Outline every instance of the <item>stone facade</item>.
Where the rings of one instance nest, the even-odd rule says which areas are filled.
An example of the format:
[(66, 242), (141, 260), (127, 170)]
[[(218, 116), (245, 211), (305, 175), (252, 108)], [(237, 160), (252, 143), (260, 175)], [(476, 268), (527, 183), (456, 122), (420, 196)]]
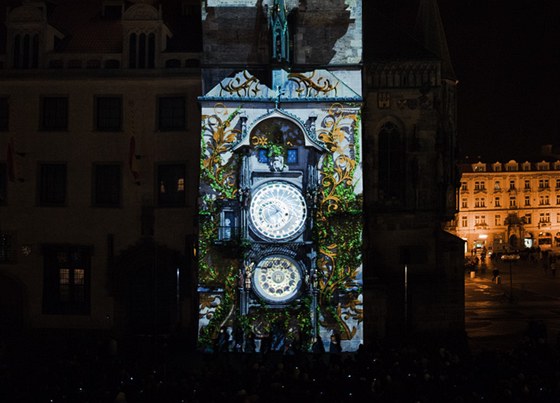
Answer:
[[(413, 332), (463, 330), (462, 241), (440, 230), (442, 223), (454, 215), (457, 176), (454, 171), (456, 80), (449, 72), (447, 56), (418, 47), (423, 41), (402, 42), (413, 30), (397, 33), (391, 21), (380, 21), (387, 13), (369, 2), (354, 0), (285, 0), (291, 38), (289, 61), (272, 62), (268, 20), (275, 0), (198, 0), (118, 1), (51, 2), (10, 0), (0, 12), (0, 20), (7, 22), (0, 29), (0, 232), (1, 311), (5, 330), (15, 321), (24, 329), (84, 329), (139, 333), (154, 329), (165, 334), (181, 325), (196, 340), (198, 310), (196, 264), (199, 210), (198, 190), (201, 122), (199, 96), (207, 95), (226, 78), (233, 79), (246, 69), (270, 91), (261, 106), (265, 109), (290, 108), (309, 119), (327, 116), (333, 101), (342, 102), (349, 111), (360, 110), (360, 185), (363, 191), (363, 342), (385, 337), (397, 337)], [(328, 94), (311, 107), (287, 94), (276, 93), (281, 71), (310, 78), (313, 71), (341, 82), (334, 97)], [(235, 108), (248, 101), (239, 95)], [(108, 175), (102, 172), (118, 173), (117, 182)], [(216, 99), (206, 98), (205, 109)]]

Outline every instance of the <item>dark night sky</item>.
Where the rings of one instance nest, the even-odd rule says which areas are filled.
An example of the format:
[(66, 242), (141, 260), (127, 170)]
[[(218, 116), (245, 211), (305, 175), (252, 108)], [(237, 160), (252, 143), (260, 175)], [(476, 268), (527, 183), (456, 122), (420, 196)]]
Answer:
[(560, 145), (560, 0), (438, 0), (446, 32), (452, 61), (459, 84), (458, 107), (458, 121), (460, 156), (468, 155), (475, 159), (478, 155), (487, 161), (533, 158), (539, 153), (541, 144)]

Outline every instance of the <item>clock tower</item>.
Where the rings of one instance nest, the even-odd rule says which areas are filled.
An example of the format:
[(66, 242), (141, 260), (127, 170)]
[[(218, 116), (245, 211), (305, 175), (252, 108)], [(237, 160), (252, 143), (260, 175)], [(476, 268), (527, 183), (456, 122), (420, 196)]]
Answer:
[[(206, 44), (215, 51), (208, 54), (203, 76), (207, 90), (199, 100), (202, 110), (202, 124), (198, 259), (199, 345), (211, 348), (219, 331), (229, 327), (238, 349), (244, 349), (247, 340), (257, 340), (256, 348), (277, 350), (292, 348), (307, 350), (318, 335), (328, 342), (332, 335), (341, 339), (345, 350), (354, 351), (362, 342), (362, 256), (361, 89), (361, 71), (358, 58), (351, 52), (341, 61), (331, 55), (311, 53), (310, 41), (320, 32), (326, 34), (317, 18), (347, 18), (343, 32), (352, 37), (341, 39), (357, 44), (361, 43), (360, 21), (361, 1), (350, 1), (354, 7), (334, 1), (325, 10), (315, 6), (301, 9), (295, 1), (272, 0), (255, 3), (250, 1), (217, 1), (209, 1), (204, 14), (209, 29), (205, 32)], [(246, 20), (227, 34), (227, 17)], [(224, 22), (220, 30), (210, 31)], [(333, 43), (341, 38), (328, 38)]]

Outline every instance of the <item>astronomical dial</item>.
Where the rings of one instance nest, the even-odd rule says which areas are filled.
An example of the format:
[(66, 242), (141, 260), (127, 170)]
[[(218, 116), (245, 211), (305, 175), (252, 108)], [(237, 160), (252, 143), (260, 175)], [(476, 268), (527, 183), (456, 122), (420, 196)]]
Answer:
[(269, 302), (278, 303), (286, 302), (294, 298), (300, 289), (302, 282), (301, 270), (293, 260), (285, 256), (272, 255), (265, 258), (259, 262), (253, 273), (253, 287), (255, 291), (260, 297)]
[(307, 212), (306, 203), (300, 191), (294, 186), (286, 182), (275, 181), (267, 183), (256, 190), (251, 200), (249, 212), (253, 228), (258, 235), (268, 240), (285, 240), (290, 239), (301, 232), (305, 223)]

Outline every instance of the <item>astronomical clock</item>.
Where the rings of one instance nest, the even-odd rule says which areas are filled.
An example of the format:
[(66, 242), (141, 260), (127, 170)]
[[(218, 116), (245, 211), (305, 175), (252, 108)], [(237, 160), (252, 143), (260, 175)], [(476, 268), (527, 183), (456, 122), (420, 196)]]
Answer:
[[(264, 82), (249, 70), (237, 71), (224, 78), (199, 99), (202, 112), (198, 257), (199, 343), (202, 348), (211, 347), (219, 330), (228, 327), (240, 346), (248, 339), (257, 341), (257, 347), (267, 339), (272, 350), (291, 345), (306, 351), (318, 334), (326, 341), (334, 334), (341, 338), (345, 351), (355, 350), (362, 341), (362, 223), (361, 121), (361, 70), (317, 70), (294, 72), (277, 65)], [(276, 37), (274, 59), (289, 62), (282, 37)]]

